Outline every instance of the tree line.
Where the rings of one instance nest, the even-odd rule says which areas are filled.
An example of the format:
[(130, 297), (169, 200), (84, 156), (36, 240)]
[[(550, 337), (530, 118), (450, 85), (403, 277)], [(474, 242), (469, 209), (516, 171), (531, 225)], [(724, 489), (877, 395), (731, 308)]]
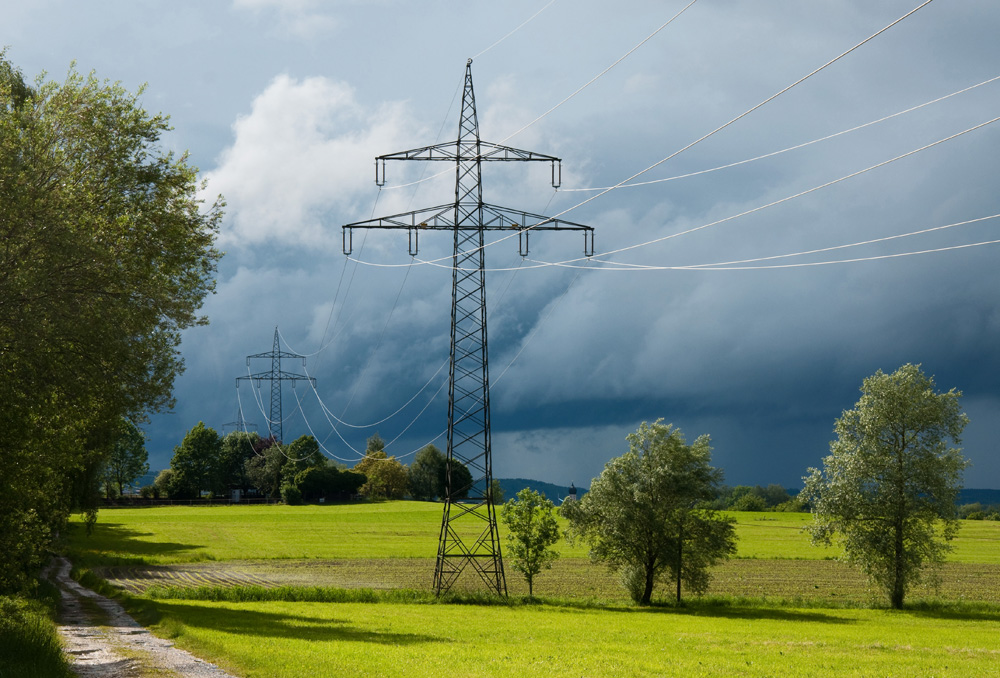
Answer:
[[(408, 466), (385, 452), (385, 442), (378, 433), (368, 439), (364, 456), (351, 469), (325, 456), (314, 436), (304, 435), (284, 446), (271, 437), (263, 438), (254, 432), (233, 432), (222, 437), (213, 429), (200, 422), (186, 433), (181, 443), (175, 447), (170, 466), (159, 473), (153, 485), (141, 488), (142, 496), (176, 499), (192, 499), (204, 496), (229, 498), (234, 490), (244, 497), (255, 495), (281, 500), (289, 504), (307, 502), (344, 500), (356, 497), (377, 500), (410, 498), (431, 501), (444, 498), (448, 457), (434, 445), (427, 445), (415, 454), (413, 463)], [(451, 469), (453, 499), (463, 499), (474, 478), (464, 464), (453, 459)], [(494, 502), (502, 502), (502, 490), (494, 480), (493, 489)]]

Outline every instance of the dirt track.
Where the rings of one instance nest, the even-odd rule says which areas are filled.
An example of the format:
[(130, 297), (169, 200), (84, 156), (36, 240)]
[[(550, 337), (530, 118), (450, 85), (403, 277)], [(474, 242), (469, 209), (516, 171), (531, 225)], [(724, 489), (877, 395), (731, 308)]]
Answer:
[(59, 631), (73, 670), (82, 678), (150, 678), (155, 677), (196, 678), (235, 678), (234, 676), (174, 646), (171, 642), (156, 637), (132, 619), (117, 602), (100, 595), (80, 585), (68, 576), (72, 565), (65, 558), (57, 557), (50, 565), (50, 578), (59, 587), (62, 597)]

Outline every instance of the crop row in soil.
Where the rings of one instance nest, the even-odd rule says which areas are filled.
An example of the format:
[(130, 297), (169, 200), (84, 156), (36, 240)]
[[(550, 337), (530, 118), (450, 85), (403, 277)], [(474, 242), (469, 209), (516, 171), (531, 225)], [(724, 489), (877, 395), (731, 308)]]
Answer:
[[(141, 593), (154, 585), (183, 587), (257, 585), (268, 587), (283, 586), (315, 586), (353, 588), (431, 590), (434, 559), (399, 558), (395, 559), (295, 560), (258, 560), (194, 563), (144, 568), (104, 568), (98, 572), (113, 584), (134, 593)], [(735, 559), (713, 568), (709, 595), (818, 599), (833, 601), (865, 600), (871, 594), (862, 575), (846, 564), (832, 560)], [(625, 595), (614, 574), (586, 559), (564, 558), (555, 562), (552, 568), (536, 576), (534, 589), (535, 595), (551, 597), (617, 599)], [(918, 597), (941, 597), (952, 600), (1000, 602), (1000, 564), (946, 563), (941, 570), (939, 587), (923, 586), (911, 592)], [(522, 577), (508, 567), (507, 584), (511, 595), (527, 595), (527, 586)], [(457, 582), (456, 590), (481, 590), (481, 585), (470, 570)]]

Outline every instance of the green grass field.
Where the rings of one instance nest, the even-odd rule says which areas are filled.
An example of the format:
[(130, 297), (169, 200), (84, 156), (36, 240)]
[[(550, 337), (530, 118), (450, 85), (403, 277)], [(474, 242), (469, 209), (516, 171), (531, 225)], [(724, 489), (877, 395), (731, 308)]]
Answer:
[[(910, 596), (911, 608), (901, 613), (870, 606), (872, 598), (861, 576), (835, 559), (837, 550), (812, 547), (801, 528), (811, 518), (803, 514), (738, 513), (739, 557), (716, 568), (709, 597), (680, 607), (634, 608), (605, 568), (589, 563), (584, 546), (560, 543), (561, 558), (535, 581), (540, 603), (523, 605), (517, 598), (527, 592), (516, 573), (507, 568), (513, 604), (442, 603), (429, 595), (441, 506), (413, 501), (339, 506), (182, 507), (103, 510), (93, 537), (73, 529), (68, 542), (74, 561), (135, 592), (159, 585), (133, 605), (156, 632), (242, 676), (427, 676), (446, 670), (467, 676), (556, 675), (618, 676), (669, 675), (829, 676), (995, 675), (1000, 656), (1000, 523), (964, 522), (939, 590), (919, 589)], [(249, 593), (248, 602), (220, 602), (216, 585), (256, 586), (285, 586), (262, 598), (261, 587), (228, 590)], [(413, 589), (412, 599), (391, 594), (336, 594), (336, 589)], [(287, 602), (336, 599), (348, 602)]]

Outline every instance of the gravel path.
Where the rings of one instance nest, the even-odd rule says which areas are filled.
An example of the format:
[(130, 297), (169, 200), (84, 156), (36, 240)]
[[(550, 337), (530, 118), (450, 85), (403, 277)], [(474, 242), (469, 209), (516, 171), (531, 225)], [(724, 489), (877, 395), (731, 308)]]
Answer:
[(61, 590), (62, 600), (58, 630), (63, 639), (65, 651), (73, 669), (80, 678), (236, 678), (230, 674), (153, 635), (131, 618), (117, 602), (96, 593), (80, 585), (69, 576), (71, 565), (65, 558), (56, 557), (50, 565), (49, 576)]

